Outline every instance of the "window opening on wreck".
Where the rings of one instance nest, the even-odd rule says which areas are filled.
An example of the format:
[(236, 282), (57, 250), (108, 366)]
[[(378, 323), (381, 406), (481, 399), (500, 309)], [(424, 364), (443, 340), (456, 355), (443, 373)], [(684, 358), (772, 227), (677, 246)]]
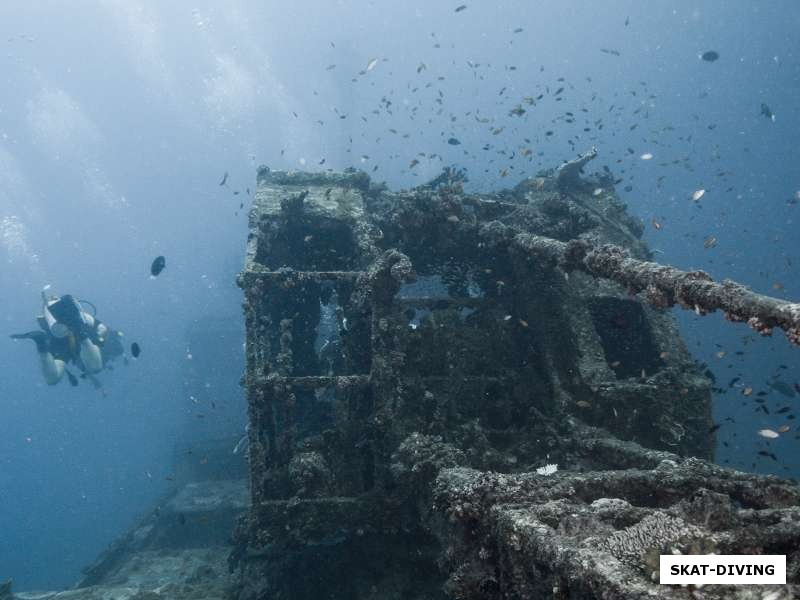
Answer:
[(450, 272), (452, 284), (448, 285), (448, 274), (430, 273), (418, 276), (416, 281), (402, 286), (397, 299), (403, 311), (404, 322), (410, 331), (406, 343), (404, 374), (418, 376), (453, 376), (458, 373), (470, 376), (485, 377), (497, 376), (518, 357), (509, 341), (509, 328), (500, 314), (506, 314), (505, 310), (498, 311), (471, 272), (462, 269), (461, 274)]
[(351, 227), (340, 220), (303, 214), (301, 217), (293, 217), (271, 237), (269, 244), (259, 244), (255, 261), (271, 269), (287, 267), (299, 270), (314, 271), (326, 271), (347, 270), (356, 252), (356, 245)]
[[(443, 276), (439, 274), (431, 274), (429, 275), (418, 275), (416, 280), (412, 282), (403, 283), (397, 295), (398, 298), (452, 298), (447, 285)], [(476, 299), (484, 298), (485, 294), (481, 286), (470, 273), (467, 277), (465, 283), (465, 287), (466, 297)]]
[(587, 302), (593, 322), (601, 342), (607, 362), (619, 379), (641, 376), (641, 372), (652, 373), (661, 369), (664, 365), (653, 339), (651, 329), (643, 309), (639, 302), (611, 297), (594, 297)]
[(342, 349), (342, 343), (340, 328), (346, 326), (335, 286), (330, 282), (324, 282), (321, 287), (319, 300), (320, 310), (320, 317), (315, 330), (316, 335), (314, 343), (314, 350), (317, 355), (320, 375), (325, 376), (337, 375), (341, 369)]
[(459, 310), (459, 316), (463, 323), (471, 315), (476, 312), (476, 308), (466, 307), (461, 307)]
[(334, 424), (334, 407), (337, 397), (335, 388), (323, 386), (309, 390), (293, 389), (295, 400), (295, 418), (298, 425), (298, 434), (300, 438), (315, 436)]
[(424, 323), (426, 318), (430, 315), (431, 311), (425, 308), (410, 308), (406, 310), (405, 314), (408, 319), (408, 326), (412, 329), (417, 329)]
[(439, 298), (444, 299), (450, 297), (447, 288), (440, 275), (419, 275), (414, 282), (403, 283), (397, 295), (398, 298)]

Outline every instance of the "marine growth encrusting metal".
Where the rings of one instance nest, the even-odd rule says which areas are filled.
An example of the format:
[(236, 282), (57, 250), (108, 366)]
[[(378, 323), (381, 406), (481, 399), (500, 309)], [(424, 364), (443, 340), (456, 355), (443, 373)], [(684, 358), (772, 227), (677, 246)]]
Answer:
[[(683, 273), (651, 262), (641, 223), (627, 214), (607, 173), (584, 179), (579, 175), (594, 153), (499, 192), (479, 195), (463, 191), (464, 173), (449, 169), (429, 184), (397, 193), (375, 184), (361, 171), (321, 174), (259, 170), (245, 268), (241, 275), (247, 334), (246, 386), (249, 405), (251, 510), (238, 527), (231, 565), (241, 573), (240, 598), (442, 598), (575, 597), (636, 598), (664, 592), (652, 579), (652, 552), (718, 550), (789, 553), (789, 571), (795, 579), (798, 568), (800, 490), (779, 479), (741, 474), (712, 465), (711, 383), (689, 356), (666, 309), (677, 302), (701, 313), (721, 307), (733, 320), (759, 318), (759, 327), (784, 326), (775, 312), (786, 309), (728, 283), (714, 284), (703, 273)], [(708, 588), (699, 593), (722, 598)]]

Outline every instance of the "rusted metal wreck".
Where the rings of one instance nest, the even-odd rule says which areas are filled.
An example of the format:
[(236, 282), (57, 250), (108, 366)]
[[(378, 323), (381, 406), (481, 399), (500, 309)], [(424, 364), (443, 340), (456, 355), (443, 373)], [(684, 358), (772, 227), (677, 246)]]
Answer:
[[(593, 153), (499, 193), (476, 195), (463, 192), (461, 173), (449, 169), (431, 183), (408, 191), (391, 192), (361, 172), (317, 173), (259, 171), (244, 271), (239, 280), (245, 296), (251, 509), (238, 527), (231, 565), (241, 573), (239, 599), (271, 598), (617, 598), (686, 597), (686, 591), (657, 585), (659, 553), (787, 553), (789, 580), (800, 584), (800, 489), (781, 479), (735, 472), (712, 465), (711, 383), (687, 353), (665, 308), (677, 304), (701, 312), (723, 309), (731, 320), (748, 322), (762, 333), (781, 327), (797, 342), (800, 307), (755, 295), (732, 283), (715, 284), (702, 272), (685, 273), (650, 262), (640, 223), (625, 212), (608, 175), (580, 176)], [(697, 597), (731, 598), (744, 591), (717, 587), (693, 591)]]

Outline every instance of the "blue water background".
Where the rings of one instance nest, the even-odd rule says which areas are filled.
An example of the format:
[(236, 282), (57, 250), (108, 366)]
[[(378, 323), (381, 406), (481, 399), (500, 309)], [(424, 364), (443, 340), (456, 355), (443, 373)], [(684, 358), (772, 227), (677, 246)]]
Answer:
[[(504, 188), (596, 145), (600, 154), (593, 167), (607, 166), (624, 181), (616, 187), (632, 213), (646, 223), (645, 237), (664, 262), (738, 280), (761, 292), (800, 300), (798, 228), (800, 205), (789, 202), (800, 188), (800, 171), (797, 167), (800, 3), (794, 2), (590, 2), (470, 1), (457, 13), (458, 2), (142, 2), (120, 1), (72, 3), (4, 1), (0, 6), (0, 393), (0, 578), (14, 576), (17, 590), (53, 588), (73, 584), (81, 568), (169, 489), (174, 452), (201, 439), (237, 435), (245, 424), (244, 404), (238, 382), (243, 364), (240, 344), (220, 339), (220, 330), (243, 339), (235, 273), (241, 268), (248, 197), (258, 163), (275, 168), (338, 169), (356, 165), (395, 188), (421, 184), (449, 163), (468, 169), (471, 190)], [(743, 326), (684, 312), (677, 315), (685, 341), (697, 359), (709, 364), (722, 388), (736, 375), (742, 383), (715, 400), (720, 462), (742, 469), (792, 476), (800, 474), (800, 452), (795, 425), (774, 409), (800, 402), (773, 393), (767, 398), (771, 414), (758, 413), (743, 387), (761, 391), (778, 366), (786, 383), (800, 382), (800, 349), (790, 348), (781, 335), (762, 339)], [(107, 398), (84, 386), (42, 385), (31, 342), (12, 343), (5, 334), (32, 328), (43, 284), (94, 301), (103, 319), (143, 346), (141, 360), (104, 375)], [(793, 429), (770, 443), (756, 435), (756, 429), (789, 423)], [(158, 253), (167, 256), (167, 270), (151, 281), (148, 264)], [(199, 377), (188, 362), (214, 357)], [(187, 391), (199, 378), (206, 395), (198, 399)], [(211, 332), (197, 349), (186, 344), (204, 331)], [(698, 57), (709, 49), (721, 54), (713, 64)], [(764, 102), (776, 115), (774, 123), (759, 113)], [(778, 462), (755, 454), (762, 448), (777, 454)], [(700, 187), (707, 192), (697, 204), (688, 199)], [(520, 103), (527, 111), (521, 118), (508, 112)], [(522, 99), (541, 95), (535, 107)], [(703, 248), (710, 235), (717, 245)], [(227, 170), (227, 186), (217, 185)]]

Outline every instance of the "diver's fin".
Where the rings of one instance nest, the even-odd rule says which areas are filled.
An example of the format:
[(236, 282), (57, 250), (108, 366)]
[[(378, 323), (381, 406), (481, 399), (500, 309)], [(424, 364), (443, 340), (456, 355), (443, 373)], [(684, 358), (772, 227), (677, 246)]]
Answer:
[(77, 387), (79, 383), (77, 378), (70, 371), (65, 369), (70, 385), (74, 387)]
[(30, 331), (25, 333), (13, 334), (9, 335), (13, 339), (35, 339), (38, 335), (45, 336), (44, 332), (38, 331)]
[(41, 331), (32, 331), (20, 334), (13, 334), (9, 337), (13, 339), (32, 339), (36, 344), (38, 352), (43, 353), (48, 351), (47, 344), (48, 335)]
[(88, 379), (92, 384), (94, 388), (98, 390), (102, 390), (104, 388), (103, 387), (100, 381), (95, 377), (92, 374), (86, 373), (86, 379)]

